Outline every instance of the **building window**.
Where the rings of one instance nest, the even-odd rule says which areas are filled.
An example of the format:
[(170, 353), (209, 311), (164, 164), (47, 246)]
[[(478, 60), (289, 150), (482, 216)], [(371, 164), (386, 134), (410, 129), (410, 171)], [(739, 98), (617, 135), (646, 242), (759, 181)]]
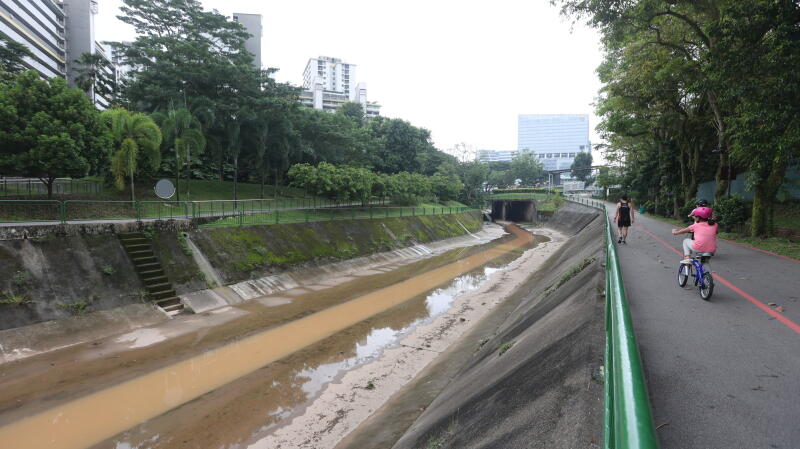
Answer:
[(576, 155), (576, 153), (569, 153), (569, 157), (572, 158), (574, 158)]
[(546, 157), (548, 158), (552, 158), (553, 156), (553, 154), (551, 153), (547, 153)]
[(568, 153), (561, 153), (561, 157), (564, 158), (568, 157)]
[(545, 156), (545, 154), (543, 153), (539, 153), (538, 156), (540, 158), (544, 158)]
[(581, 151), (585, 150), (585, 145), (580, 145), (579, 148)]

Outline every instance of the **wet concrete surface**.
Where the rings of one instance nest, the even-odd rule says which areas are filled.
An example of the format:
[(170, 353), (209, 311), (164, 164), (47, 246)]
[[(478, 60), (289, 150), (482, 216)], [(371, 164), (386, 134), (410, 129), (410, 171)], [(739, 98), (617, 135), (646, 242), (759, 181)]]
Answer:
[[(441, 313), (458, 293), (474, 287), (492, 266), (502, 266), (536, 243), (532, 235), (512, 226), (512, 235), (486, 245), (460, 249), (390, 271), (356, 277), (334, 286), (310, 286), (253, 301), (209, 315), (218, 315), (221, 322), (217, 327), (204, 328), (162, 341), (163, 336), (152, 330), (141, 330), (124, 338), (109, 339), (10, 364), (0, 366), (0, 427), (0, 440), (17, 447), (113, 447), (117, 448), (194, 447), (236, 447), (265, 435), (297, 413), (325, 385), (346, 370), (369, 361), (414, 326)], [(114, 345), (127, 345), (127, 349), (114, 351)]]

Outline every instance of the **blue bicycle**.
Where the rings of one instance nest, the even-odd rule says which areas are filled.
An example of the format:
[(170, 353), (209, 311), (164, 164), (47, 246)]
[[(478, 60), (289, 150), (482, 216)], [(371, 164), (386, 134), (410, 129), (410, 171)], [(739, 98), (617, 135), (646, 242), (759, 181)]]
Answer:
[(709, 301), (713, 293), (714, 287), (713, 277), (710, 271), (704, 270), (704, 264), (715, 254), (708, 252), (701, 252), (692, 257), (691, 264), (682, 264), (679, 266), (677, 279), (679, 286), (684, 287), (691, 276), (694, 276), (694, 285), (698, 287), (701, 298), (707, 301)]

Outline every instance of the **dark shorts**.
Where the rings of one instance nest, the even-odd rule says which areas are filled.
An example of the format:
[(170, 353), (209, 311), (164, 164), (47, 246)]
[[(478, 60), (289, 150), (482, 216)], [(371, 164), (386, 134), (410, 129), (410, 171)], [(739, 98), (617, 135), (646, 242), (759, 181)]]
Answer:
[(629, 216), (628, 218), (620, 217), (618, 220), (618, 227), (622, 228), (623, 227), (629, 227), (631, 226), (631, 222)]

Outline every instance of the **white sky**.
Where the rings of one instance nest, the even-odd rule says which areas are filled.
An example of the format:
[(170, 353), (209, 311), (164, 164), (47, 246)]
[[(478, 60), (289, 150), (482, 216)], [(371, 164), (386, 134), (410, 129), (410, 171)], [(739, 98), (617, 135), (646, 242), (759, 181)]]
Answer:
[[(228, 16), (235, 12), (263, 14), (262, 65), (281, 69), (275, 79), (299, 85), (308, 59), (322, 55), (336, 57), (357, 65), (357, 82), (367, 82), (369, 100), (382, 104), (381, 115), (403, 119), (430, 130), (437, 147), (445, 151), (461, 141), (479, 149), (510, 150), (517, 146), (517, 115), (523, 113), (590, 113), (591, 142), (600, 143), (594, 129), (598, 122), (592, 104), (601, 85), (594, 71), (601, 61), (599, 38), (595, 31), (561, 17), (557, 7), (551, 6), (548, 0), (498, 0), (493, 2), (468, 0), (410, 0), (389, 2), (372, 0), (306, 1), (201, 0), (206, 9), (215, 9)], [(116, 19), (122, 0), (101, 0), (96, 23), (96, 40), (133, 40), (134, 30)]]

